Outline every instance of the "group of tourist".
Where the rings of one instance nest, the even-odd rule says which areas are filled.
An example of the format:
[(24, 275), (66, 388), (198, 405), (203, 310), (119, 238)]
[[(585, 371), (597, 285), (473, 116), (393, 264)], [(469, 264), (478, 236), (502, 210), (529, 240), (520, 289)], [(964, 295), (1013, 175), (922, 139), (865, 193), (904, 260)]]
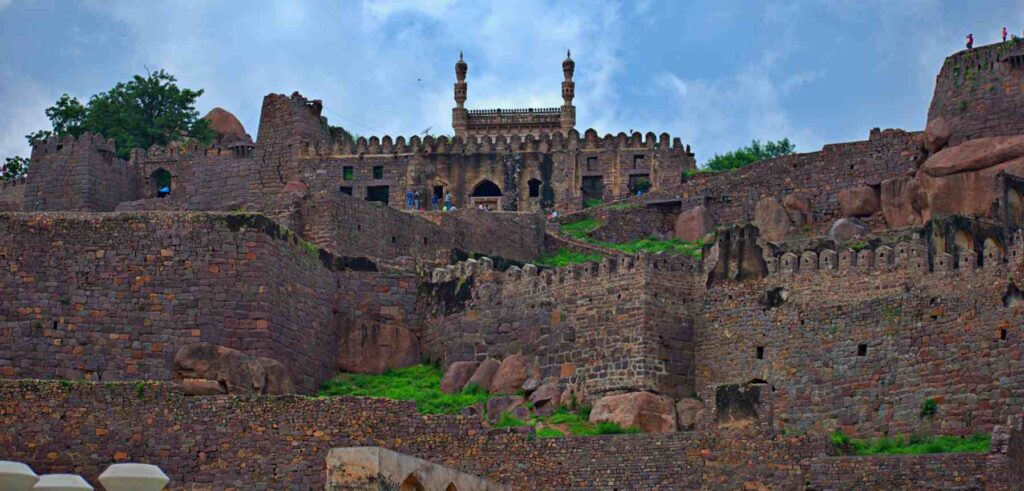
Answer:
[[(966, 38), (966, 48), (972, 51), (974, 42), (973, 33), (969, 33)], [(1001, 32), (1002, 41), (1006, 43), (1008, 36), (1008, 32), (1006, 27), (1004, 25)], [(1021, 39), (1015, 34), (1013, 34), (1012, 37), (1014, 39)]]
[[(432, 195), (431, 200), (432, 211), (454, 211), (456, 208), (453, 203), (452, 194), (449, 192), (444, 194), (444, 201), (442, 206), (440, 203), (440, 196), (436, 193)], [(426, 209), (421, 206), (421, 196), (420, 191), (416, 190), (408, 189), (406, 195), (407, 209), (417, 211)]]

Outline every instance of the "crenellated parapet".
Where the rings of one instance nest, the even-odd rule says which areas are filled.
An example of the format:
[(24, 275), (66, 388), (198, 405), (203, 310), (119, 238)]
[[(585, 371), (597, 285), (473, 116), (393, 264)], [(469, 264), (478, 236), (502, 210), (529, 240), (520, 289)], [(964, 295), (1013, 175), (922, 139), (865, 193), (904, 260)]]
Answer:
[(33, 162), (45, 157), (68, 157), (83, 154), (87, 152), (98, 152), (113, 161), (115, 153), (115, 145), (114, 140), (105, 138), (101, 135), (87, 132), (77, 137), (70, 135), (51, 136), (43, 140), (38, 140), (32, 143), (32, 158)]
[(600, 138), (595, 130), (589, 129), (582, 136), (573, 129), (565, 137), (558, 133), (507, 137), (500, 135), (493, 138), (485, 136), (453, 137), (413, 136), (407, 139), (401, 136), (394, 138), (390, 136), (365, 138), (361, 137), (354, 140), (331, 140), (307, 141), (300, 147), (299, 155), (303, 157), (325, 157), (355, 155), (435, 154), (461, 154), (515, 152), (559, 152), (570, 151), (644, 149), (652, 151), (672, 151), (689, 153), (689, 147), (683, 145), (679, 137), (673, 138), (666, 132), (659, 136), (652, 132), (644, 134), (635, 131), (631, 136), (621, 132), (617, 135), (607, 134)]
[(11, 189), (24, 186), (27, 182), (28, 177), (23, 175), (12, 179), (7, 181), (0, 181), (0, 191), (4, 190)]
[(160, 146), (154, 145), (147, 149), (136, 148), (131, 150), (129, 161), (134, 164), (165, 163), (163, 162), (202, 159), (230, 159), (250, 157), (255, 144), (245, 142), (235, 142), (228, 144), (222, 144), (215, 142), (209, 145), (205, 145), (195, 142), (184, 144), (174, 144), (166, 146)]

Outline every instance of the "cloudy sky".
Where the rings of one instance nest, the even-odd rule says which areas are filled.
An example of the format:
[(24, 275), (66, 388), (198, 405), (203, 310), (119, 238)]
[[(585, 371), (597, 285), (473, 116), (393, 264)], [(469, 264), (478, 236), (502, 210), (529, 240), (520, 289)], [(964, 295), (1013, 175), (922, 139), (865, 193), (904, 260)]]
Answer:
[(577, 128), (595, 127), (599, 132), (666, 131), (692, 145), (699, 161), (757, 139), (791, 138), (801, 151), (817, 150), (825, 143), (865, 139), (871, 127), (923, 128), (936, 74), (945, 55), (963, 48), (964, 36), (973, 31), (977, 45), (996, 41), (1004, 24), (1012, 33), (1024, 31), (1024, 0), (949, 2), (927, 0), (717, 1), (698, 2), (633, 0), (628, 2), (509, 0), (492, 2), (450, 0), (215, 2), (0, 0), (0, 157), (29, 153), (23, 134), (49, 126), (43, 110), (66, 92), (83, 100), (141, 72), (161, 68), (173, 73), (185, 87), (206, 89), (197, 107), (204, 113), (216, 105), (230, 110), (255, 135), (264, 94), (298, 92), (323, 101), (328, 119), (360, 135), (451, 134), (453, 64), (462, 49), (469, 64), (468, 108), (560, 106), (560, 63), (570, 48), (576, 61)]

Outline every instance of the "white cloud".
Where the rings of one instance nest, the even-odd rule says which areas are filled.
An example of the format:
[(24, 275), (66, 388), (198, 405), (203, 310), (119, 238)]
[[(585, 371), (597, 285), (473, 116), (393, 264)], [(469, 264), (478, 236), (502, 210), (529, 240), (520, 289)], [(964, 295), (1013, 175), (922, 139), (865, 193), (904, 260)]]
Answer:
[(5, 101), (4, 117), (0, 119), (0, 158), (18, 155), (28, 157), (30, 153), (30, 147), (23, 136), (40, 129), (46, 129), (51, 126), (43, 111), (57, 99), (36, 82), (18, 73), (8, 65), (2, 64), (0, 68), (0, 101)]

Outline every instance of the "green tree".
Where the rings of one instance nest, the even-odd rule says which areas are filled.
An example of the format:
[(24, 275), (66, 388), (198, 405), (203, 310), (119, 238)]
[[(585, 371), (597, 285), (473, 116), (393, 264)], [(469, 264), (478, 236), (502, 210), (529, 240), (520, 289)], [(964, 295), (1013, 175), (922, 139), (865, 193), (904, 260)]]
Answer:
[(759, 140), (753, 140), (751, 144), (721, 155), (717, 154), (704, 165), (707, 169), (718, 171), (740, 168), (758, 161), (776, 158), (794, 153), (796, 147), (786, 137), (781, 140), (775, 141), (769, 140), (762, 144)]
[(0, 180), (4, 181), (8, 181), (18, 177), (26, 173), (29, 165), (29, 160), (23, 157), (16, 156), (6, 158), (4, 164), (0, 165)]
[(31, 142), (52, 135), (69, 135), (78, 136), (85, 132), (97, 133), (115, 141), (118, 157), (127, 158), (132, 148), (147, 148), (153, 145), (166, 145), (173, 142), (191, 139), (208, 145), (215, 137), (206, 120), (200, 119), (194, 104), (204, 91), (178, 87), (176, 78), (161, 69), (146, 76), (136, 75), (130, 81), (118, 83), (110, 90), (92, 96), (87, 105), (83, 105), (75, 98), (65, 94), (51, 107), (45, 111), (52, 124), (52, 130), (42, 130), (25, 136)]

